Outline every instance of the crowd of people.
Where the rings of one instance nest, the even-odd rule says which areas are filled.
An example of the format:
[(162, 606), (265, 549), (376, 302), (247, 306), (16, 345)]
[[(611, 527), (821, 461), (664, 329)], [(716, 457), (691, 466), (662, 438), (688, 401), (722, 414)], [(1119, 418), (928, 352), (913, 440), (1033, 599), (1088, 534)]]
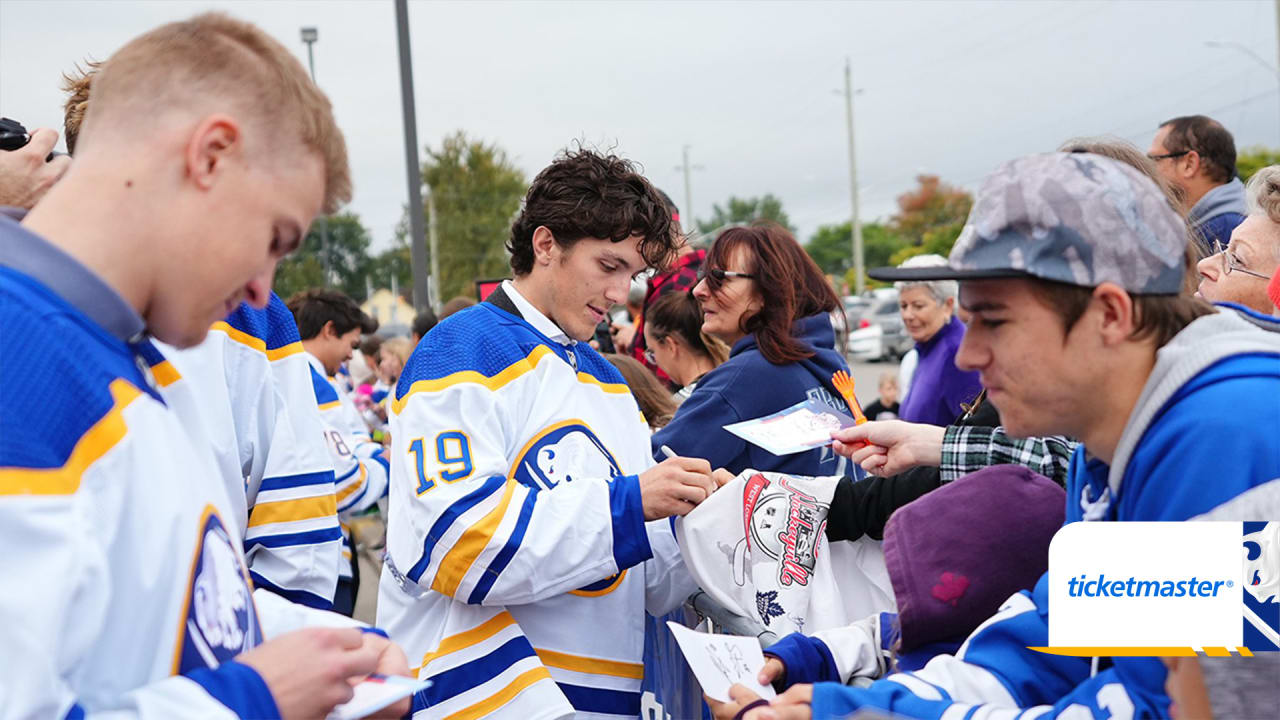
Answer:
[[(411, 338), (385, 338), (352, 298), (323, 288), (280, 299), (270, 288), (276, 263), (299, 245), (313, 219), (351, 198), (346, 148), (330, 104), (292, 54), (260, 29), (216, 12), (156, 28), (67, 79), (66, 156), (50, 156), (59, 134), (37, 128), (25, 147), (0, 156), (0, 342), (5, 343), (0, 452), (0, 530), (8, 540), (0, 638), (0, 717), (325, 717), (371, 675), (404, 675), (431, 682), (377, 717), (638, 717), (653, 661), (653, 619), (673, 616), (697, 590), (676, 521), (747, 471), (823, 479), (835, 487), (822, 531), (828, 543), (872, 542), (881, 549), (894, 601), (850, 625), (793, 633), (767, 648), (759, 680), (781, 691), (769, 701), (740, 685), (705, 708), (714, 718), (957, 717), (1270, 717), (1276, 709), (1278, 653), (1240, 665), (1140, 657), (1064, 657), (1031, 650), (1048, 644), (1048, 543), (1063, 522), (1280, 519), (1280, 165), (1238, 180), (1231, 133), (1204, 115), (1164, 122), (1146, 154), (1119, 140), (1084, 140), (995, 164), (949, 257), (921, 256), (870, 276), (896, 285), (904, 326), (916, 344), (911, 378), (883, 375), (867, 422), (834, 432), (827, 446), (778, 456), (723, 428), (806, 403), (857, 416), (834, 378), (850, 368), (839, 348), (842, 299), (791, 233), (769, 223), (724, 229), (706, 249), (691, 246), (674, 203), (626, 160), (585, 148), (563, 152), (534, 178), (506, 239), (512, 275), (480, 302), (462, 297), (414, 319)], [(376, 507), (387, 517), (374, 623), (353, 619), (360, 581), (350, 523)], [(39, 364), (13, 362), (40, 346)]]

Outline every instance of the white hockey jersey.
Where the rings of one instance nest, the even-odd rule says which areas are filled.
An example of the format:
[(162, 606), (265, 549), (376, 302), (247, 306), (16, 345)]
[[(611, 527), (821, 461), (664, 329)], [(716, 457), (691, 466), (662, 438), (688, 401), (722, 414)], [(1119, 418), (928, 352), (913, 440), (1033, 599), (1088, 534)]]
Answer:
[[(0, 368), (0, 383), (7, 389), (0, 407), (0, 531), (6, 551), (0, 554), (0, 618), (0, 718), (67, 718), (113, 711), (154, 718), (264, 716), (276, 709), (262, 680), (249, 667), (227, 661), (264, 637), (241, 548), (237, 504), (217, 474), (209, 449), (194, 442), (148, 380), (139, 352), (156, 353), (141, 336), (142, 321), (117, 295), (79, 264), (10, 221), (0, 219)], [(18, 363), (32, 348), (40, 348), (39, 362)]]
[(619, 372), (585, 343), (551, 340), (560, 330), (526, 303), (508, 282), (491, 300), (447, 318), (419, 343), (400, 378), (390, 419), (393, 442), (387, 554), (380, 585), (377, 622), (403, 647), (419, 677), (434, 683), (414, 699), (415, 718), (514, 717), (529, 720), (575, 715), (582, 718), (639, 715), (645, 609), (657, 615), (672, 609), (694, 589), (666, 520), (645, 524), (637, 474), (652, 465), (648, 427)]
[[(188, 427), (202, 426), (236, 506), (236, 521), (245, 531), (243, 545), (255, 586), (268, 589), (294, 602), (321, 609), (331, 609), (338, 576), (341, 541), (336, 513), (333, 463), (328, 454), (322, 422), (312, 394), (311, 374), (292, 314), (274, 292), (266, 309), (259, 310), (242, 303), (229, 317), (215, 324), (203, 344), (182, 351), (159, 343), (165, 357), (148, 359), (165, 399), (183, 416)], [(167, 384), (177, 375), (187, 379), (188, 396), (172, 393)], [(167, 358), (177, 373), (158, 363)]]
[[(329, 454), (334, 467), (337, 510), (340, 518), (344, 523), (353, 516), (373, 506), (387, 494), (390, 470), (383, 445), (372, 441), (349, 396), (341, 394), (340, 380), (325, 377), (323, 364), (313, 355), (306, 353), (314, 401), (319, 410)], [(342, 559), (338, 567), (338, 577), (348, 580), (352, 579), (351, 563), (352, 553), (349, 528), (342, 524)], [(353, 412), (358, 426), (353, 425), (351, 418)]]

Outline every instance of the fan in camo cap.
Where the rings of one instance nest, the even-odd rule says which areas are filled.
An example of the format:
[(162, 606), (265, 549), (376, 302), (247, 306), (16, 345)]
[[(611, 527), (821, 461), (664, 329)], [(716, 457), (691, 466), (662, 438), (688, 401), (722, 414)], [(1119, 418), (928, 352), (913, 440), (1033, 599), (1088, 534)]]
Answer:
[(1004, 164), (984, 180), (970, 215), (950, 255), (948, 268), (881, 268), (870, 271), (872, 277), (883, 280), (974, 279), (1029, 276), (1084, 287), (1094, 287), (1105, 282), (1115, 283), (1133, 294), (1174, 295), (1181, 291), (1187, 238), (1185, 225), (1159, 188), (1138, 171), (1122, 163), (1095, 154), (1079, 153), (1049, 153), (1022, 157)]

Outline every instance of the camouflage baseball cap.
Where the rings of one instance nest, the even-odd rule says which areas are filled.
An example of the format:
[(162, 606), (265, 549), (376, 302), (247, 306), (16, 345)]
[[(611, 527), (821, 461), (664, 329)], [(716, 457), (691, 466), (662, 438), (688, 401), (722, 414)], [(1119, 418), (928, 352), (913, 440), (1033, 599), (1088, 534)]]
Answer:
[(981, 279), (1028, 276), (1085, 287), (1112, 282), (1135, 294), (1177, 294), (1181, 289), (1188, 236), (1184, 221), (1170, 205), (1163, 192), (1141, 172), (1125, 164), (1095, 154), (1058, 152), (1021, 157), (1004, 164), (984, 180), (969, 216), (950, 254), (948, 267), (905, 268), (879, 268), (868, 272), (871, 277), (883, 280)]

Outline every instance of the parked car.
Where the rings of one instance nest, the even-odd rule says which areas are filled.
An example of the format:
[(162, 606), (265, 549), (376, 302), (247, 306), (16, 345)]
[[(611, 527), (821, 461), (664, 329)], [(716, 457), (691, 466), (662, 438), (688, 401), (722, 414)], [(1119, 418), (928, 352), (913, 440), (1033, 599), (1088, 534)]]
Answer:
[[(866, 361), (898, 360), (913, 347), (914, 343), (906, 333), (900, 315), (897, 292), (892, 289), (873, 290), (870, 297), (865, 296), (853, 299), (862, 302), (854, 304), (855, 312), (847, 312), (850, 330), (846, 348), (850, 359)], [(846, 298), (846, 309), (851, 306)]]

